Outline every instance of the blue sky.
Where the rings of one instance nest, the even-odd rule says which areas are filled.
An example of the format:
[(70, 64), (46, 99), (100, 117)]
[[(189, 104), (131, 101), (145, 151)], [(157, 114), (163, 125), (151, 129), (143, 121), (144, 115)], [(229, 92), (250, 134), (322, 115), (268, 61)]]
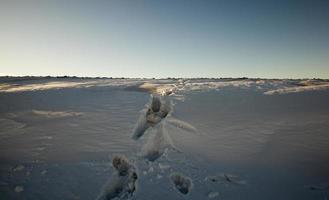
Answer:
[(243, 0), (207, 0), (203, 1), (187, 0), (153, 0), (147, 1), (135, 0), (127, 1), (121, 0), (95, 1), (62, 1), (0, 0), (0, 75), (65, 75), (88, 76), (137, 77), (253, 77), (276, 78), (329, 78), (329, 5), (328, 1), (280, 0), (247, 1)]

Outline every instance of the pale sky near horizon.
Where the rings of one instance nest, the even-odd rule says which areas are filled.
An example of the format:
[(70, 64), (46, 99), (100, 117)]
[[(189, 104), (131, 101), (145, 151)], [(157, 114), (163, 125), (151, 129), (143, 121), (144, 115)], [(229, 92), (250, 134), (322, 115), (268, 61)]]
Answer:
[(52, 75), (134, 77), (237, 77), (288, 78), (329, 78), (329, 1), (321, 0), (221, 0), (165, 0), (134, 1), (118, 0), (80, 0), (53, 0), (0, 0), (0, 75)]

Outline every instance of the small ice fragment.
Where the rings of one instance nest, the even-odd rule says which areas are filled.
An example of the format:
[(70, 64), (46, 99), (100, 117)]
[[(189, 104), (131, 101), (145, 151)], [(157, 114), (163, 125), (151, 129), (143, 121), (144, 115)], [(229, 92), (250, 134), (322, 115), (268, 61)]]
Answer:
[(24, 187), (22, 186), (16, 186), (14, 190), (15, 190), (16, 193), (19, 193), (24, 191)]
[(51, 136), (41, 136), (37, 139), (48, 140), (50, 140), (54, 138)]
[(170, 168), (170, 165), (167, 165), (159, 163), (159, 168), (162, 170), (166, 170)]
[(208, 198), (214, 198), (218, 196), (219, 196), (219, 192), (211, 192), (208, 194)]
[(25, 167), (23, 165), (20, 165), (16, 166), (13, 170), (14, 172), (18, 171), (22, 171)]
[(43, 170), (41, 173), (41, 175), (45, 175), (47, 172), (47, 170)]
[(148, 171), (150, 173), (154, 172), (154, 168), (151, 166)]
[(46, 149), (45, 147), (38, 147), (34, 149), (37, 151), (42, 151)]

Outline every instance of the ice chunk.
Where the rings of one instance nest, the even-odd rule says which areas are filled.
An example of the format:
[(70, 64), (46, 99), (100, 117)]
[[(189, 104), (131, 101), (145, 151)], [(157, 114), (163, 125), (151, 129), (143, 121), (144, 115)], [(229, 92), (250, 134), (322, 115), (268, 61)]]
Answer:
[(21, 171), (25, 168), (24, 165), (20, 165), (16, 166), (13, 170), (14, 172), (19, 171)]
[(215, 198), (219, 196), (219, 192), (211, 192), (208, 194), (208, 198), (213, 199), (211, 198)]
[(14, 190), (15, 190), (16, 193), (19, 193), (24, 191), (24, 187), (22, 186), (16, 186)]

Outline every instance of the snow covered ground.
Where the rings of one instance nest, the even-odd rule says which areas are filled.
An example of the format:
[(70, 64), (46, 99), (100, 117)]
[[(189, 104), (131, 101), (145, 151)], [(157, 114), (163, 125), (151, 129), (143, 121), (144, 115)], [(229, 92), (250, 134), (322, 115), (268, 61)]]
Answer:
[(0, 82), (0, 199), (138, 199), (142, 200), (167, 199), (288, 199), (329, 199), (329, 81), (323, 80), (219, 79), (168, 79), (164, 80), (134, 79), (90, 79), (68, 78), (9, 78), (1, 77)]

